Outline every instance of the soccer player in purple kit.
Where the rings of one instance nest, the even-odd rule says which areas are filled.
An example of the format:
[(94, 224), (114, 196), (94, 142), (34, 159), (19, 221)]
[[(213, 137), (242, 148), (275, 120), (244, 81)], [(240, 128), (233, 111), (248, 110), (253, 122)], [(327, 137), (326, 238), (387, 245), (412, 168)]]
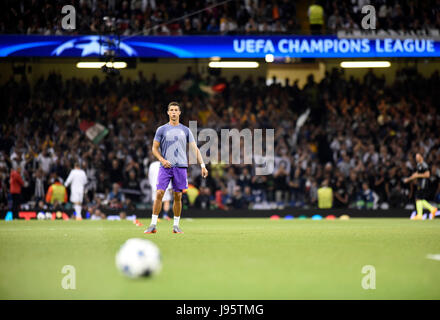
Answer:
[(156, 199), (154, 200), (151, 224), (143, 233), (149, 234), (157, 232), (157, 224), (158, 216), (161, 211), (162, 198), (171, 180), (174, 198), (173, 209), (174, 216), (173, 233), (183, 233), (179, 226), (182, 207), (182, 191), (188, 188), (187, 175), (188, 162), (186, 151), (188, 143), (191, 151), (197, 155), (197, 161), (201, 166), (202, 177), (205, 178), (209, 175), (200, 152), (197, 146), (193, 135), (189, 128), (179, 123), (179, 119), (181, 112), (180, 105), (176, 102), (171, 102), (168, 106), (168, 110), (169, 122), (159, 127), (156, 132), (153, 143), (152, 153), (161, 163), (158, 176)]

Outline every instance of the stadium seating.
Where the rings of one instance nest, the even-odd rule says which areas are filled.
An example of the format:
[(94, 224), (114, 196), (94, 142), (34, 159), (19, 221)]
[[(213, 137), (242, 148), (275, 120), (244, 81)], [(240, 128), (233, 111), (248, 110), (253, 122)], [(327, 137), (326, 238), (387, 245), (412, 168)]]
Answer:
[[(269, 33), (276, 34), (291, 33), (302, 34), (310, 32), (307, 24), (300, 25), (300, 20), (307, 20), (307, 1), (296, 2), (287, 0), (261, 1), (255, 0), (231, 1), (218, 5), (221, 1), (208, 0), (204, 1), (185, 1), (169, 0), (165, 1), (145, 0), (117, 1), (113, 0), (85, 1), (59, 1), (51, 0), (29, 1), (8, 1), (0, 2), (0, 33), (57, 35), (64, 34), (97, 34), (108, 33), (112, 28), (122, 35), (155, 35), (238, 34)], [(324, 27), (321, 32), (333, 34), (339, 31), (351, 31), (360, 29), (362, 17), (361, 7), (370, 4), (376, 8), (378, 30), (415, 31), (419, 30), (428, 32), (440, 29), (440, 10), (430, 10), (439, 4), (435, 1), (409, 1), (379, 0), (375, 1), (329, 0), (318, 1), (324, 10)], [(75, 6), (78, 26), (74, 31), (61, 29), (61, 8), (67, 4)]]
[[(369, 72), (362, 81), (347, 79), (335, 68), (318, 84), (311, 78), (302, 90), (294, 84), (266, 86), (261, 79), (240, 79), (237, 75), (231, 82), (221, 78), (202, 79), (207, 83), (226, 83), (223, 92), (208, 96), (204, 91), (178, 85), (188, 80), (189, 74), (174, 84), (158, 82), (155, 78), (147, 79), (141, 75), (136, 81), (109, 77), (102, 81), (95, 78), (90, 82), (78, 79), (63, 79), (60, 74), (53, 73), (48, 78), (39, 80), (32, 89), (25, 77), (19, 83), (12, 79), (1, 87), (1, 99), (8, 102), (7, 107), (1, 109), (2, 133), (0, 140), (0, 205), (7, 210), (10, 169), (20, 167), (26, 184), (22, 194), (24, 205), (45, 207), (44, 198), (36, 190), (36, 180), (43, 181), (45, 191), (57, 176), (65, 179), (74, 161), (82, 161), (91, 182), (88, 186), (86, 204), (93, 208), (109, 205), (107, 201), (113, 183), (119, 183), (127, 193), (125, 202), (116, 205), (120, 208), (132, 208), (137, 203), (149, 203), (149, 187), (146, 177), (148, 165), (153, 159), (150, 150), (155, 127), (167, 121), (164, 107), (168, 102), (166, 92), (183, 102), (183, 123), (197, 119), (199, 129), (205, 127), (217, 129), (251, 127), (276, 128), (275, 151), (275, 170), (273, 175), (254, 176), (252, 166), (226, 165), (209, 166), (211, 174), (207, 181), (201, 181), (198, 167), (192, 166), (189, 173), (189, 182), (202, 191), (203, 197), (193, 205), (209, 208), (265, 207), (264, 203), (273, 203), (285, 207), (317, 207), (317, 190), (326, 179), (336, 194), (349, 197), (346, 203), (335, 198), (333, 207), (374, 208), (386, 203), (388, 207), (403, 207), (412, 202), (413, 188), (401, 181), (414, 169), (414, 152), (421, 152), (431, 167), (432, 198), (438, 197), (440, 185), (440, 139), (437, 133), (440, 79), (437, 71), (429, 78), (424, 78), (413, 69), (398, 70), (394, 84), (386, 85), (383, 79)], [(83, 132), (85, 122), (99, 122), (109, 130), (109, 134), (98, 144), (92, 143)], [(311, 112), (306, 123), (295, 136), (296, 119), (310, 106)], [(376, 199), (376, 203), (369, 203), (369, 199)], [(362, 183), (367, 183), (367, 189), (363, 189)], [(14, 119), (22, 119), (18, 124)]]

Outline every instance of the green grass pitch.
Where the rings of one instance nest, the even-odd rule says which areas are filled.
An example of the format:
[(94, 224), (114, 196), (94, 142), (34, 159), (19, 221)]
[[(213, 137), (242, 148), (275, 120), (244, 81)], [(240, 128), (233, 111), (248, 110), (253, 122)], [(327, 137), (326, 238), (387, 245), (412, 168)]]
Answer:
[[(159, 221), (157, 234), (143, 235), (144, 227), (137, 227), (130, 221), (0, 221), (0, 299), (219, 299), (440, 299), (440, 261), (427, 259), (427, 254), (440, 254), (440, 219), (432, 221), (412, 221), (405, 219), (358, 219), (326, 221), (300, 220), (232, 219), (182, 219), (181, 224), (184, 234), (171, 234), (172, 221)], [(159, 246), (163, 259), (163, 270), (155, 278), (131, 280), (121, 275), (115, 267), (115, 255), (120, 245), (126, 240), (135, 237), (150, 239)], [(61, 285), (64, 275), (61, 268), (66, 265), (73, 265), (76, 271), (76, 290), (64, 290)], [(364, 265), (375, 266), (375, 289), (362, 289), (362, 278), (373, 275), (361, 273)], [(150, 219), (141, 220), (145, 225)]]

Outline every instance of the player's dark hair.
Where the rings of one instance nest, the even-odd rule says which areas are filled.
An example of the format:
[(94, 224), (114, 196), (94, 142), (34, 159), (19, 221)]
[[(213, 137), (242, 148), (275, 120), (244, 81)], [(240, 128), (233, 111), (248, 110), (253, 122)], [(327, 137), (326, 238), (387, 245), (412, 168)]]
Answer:
[(179, 111), (181, 111), (181, 108), (179, 103), (177, 102), (171, 102), (168, 104), (167, 111), (168, 111), (170, 107), (175, 106), (179, 107)]

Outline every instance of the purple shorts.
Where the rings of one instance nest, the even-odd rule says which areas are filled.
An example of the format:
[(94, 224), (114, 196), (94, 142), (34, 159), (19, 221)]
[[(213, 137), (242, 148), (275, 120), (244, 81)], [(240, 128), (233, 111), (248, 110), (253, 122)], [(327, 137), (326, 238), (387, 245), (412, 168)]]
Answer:
[(165, 168), (161, 166), (159, 169), (157, 188), (157, 190), (166, 190), (171, 179), (172, 187), (174, 192), (182, 192), (183, 190), (188, 188), (187, 175), (187, 168), (183, 167), (179, 167)]

